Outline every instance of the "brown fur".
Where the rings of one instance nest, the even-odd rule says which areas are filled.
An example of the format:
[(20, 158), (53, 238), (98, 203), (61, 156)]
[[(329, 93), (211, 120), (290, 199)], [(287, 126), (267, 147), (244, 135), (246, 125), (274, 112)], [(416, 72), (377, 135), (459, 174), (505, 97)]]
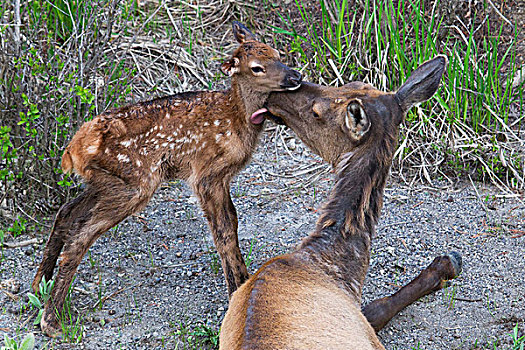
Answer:
[[(238, 245), (237, 232), (237, 215), (230, 196), (230, 181), (248, 162), (256, 146), (263, 124), (253, 124), (249, 116), (262, 107), (270, 92), (296, 88), (300, 85), (301, 75), (280, 63), (277, 51), (257, 41), (245, 27), (235, 21), (233, 28), (235, 36), (241, 45), (221, 68), (227, 74), (232, 76), (231, 90), (216, 92), (188, 92), (124, 107), (101, 114), (81, 127), (65, 150), (62, 165), (64, 173), (75, 172), (83, 178), (87, 186), (82, 194), (59, 210), (32, 287), (36, 292), (43, 276), (51, 280), (57, 259), (62, 250), (60, 266), (50, 300), (45, 307), (41, 325), (44, 332), (49, 335), (58, 334), (56, 312), (61, 312), (66, 294), (75, 272), (87, 250), (100, 235), (130, 215), (142, 209), (148, 202), (161, 182), (178, 177), (187, 181), (197, 196), (208, 221), (222, 263), (229, 295), (249, 277)], [(265, 71), (252, 71), (254, 65)]]
[[(294, 252), (273, 259), (264, 265), (243, 285), (234, 294), (221, 328), (220, 349), (384, 349), (370, 324), (361, 311), (361, 292), (369, 262), (371, 242), (382, 206), (383, 191), (397, 143), (400, 124), (406, 111), (412, 104), (430, 98), (436, 90), (445, 66), (445, 59), (440, 57), (421, 66), (396, 93), (384, 93), (361, 83), (353, 83), (341, 88), (333, 88), (304, 83), (300, 89), (292, 93), (272, 93), (267, 103), (273, 118), (291, 127), (301, 139), (336, 167), (336, 183), (327, 202), (322, 208), (316, 228)], [(411, 293), (421, 294), (419, 288), (426, 288), (425, 292), (441, 287), (444, 279), (453, 278), (458, 271), (449, 257), (442, 257), (441, 263), (435, 265), (399, 298), (378, 302), (374, 310), (388, 312), (367, 312), (372, 324), (383, 325), (398, 312), (397, 305), (413, 301)]]

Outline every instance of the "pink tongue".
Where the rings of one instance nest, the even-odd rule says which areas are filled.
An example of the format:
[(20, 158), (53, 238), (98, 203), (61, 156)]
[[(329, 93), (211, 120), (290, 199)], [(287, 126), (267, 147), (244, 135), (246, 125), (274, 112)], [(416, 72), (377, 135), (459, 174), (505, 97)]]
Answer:
[(265, 108), (261, 108), (253, 113), (250, 118), (250, 121), (254, 124), (259, 124), (263, 123), (265, 118), (264, 117), (263, 113), (267, 112), (267, 109)]

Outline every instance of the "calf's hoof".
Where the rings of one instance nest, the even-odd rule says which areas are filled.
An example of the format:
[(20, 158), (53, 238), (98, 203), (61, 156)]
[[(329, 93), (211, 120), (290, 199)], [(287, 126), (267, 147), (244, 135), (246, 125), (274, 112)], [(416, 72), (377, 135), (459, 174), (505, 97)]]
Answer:
[(57, 320), (54, 314), (52, 313), (48, 313), (45, 309), (44, 311), (41, 320), (40, 325), (42, 332), (46, 335), (52, 338), (55, 338), (61, 336), (62, 332)]

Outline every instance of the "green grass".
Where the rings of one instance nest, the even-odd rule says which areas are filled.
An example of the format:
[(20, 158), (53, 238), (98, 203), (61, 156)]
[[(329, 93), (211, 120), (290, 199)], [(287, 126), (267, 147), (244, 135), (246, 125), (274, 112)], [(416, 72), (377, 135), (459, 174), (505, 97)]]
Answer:
[(175, 349), (193, 350), (202, 349), (218, 349), (219, 341), (219, 329), (212, 325), (201, 323), (192, 324), (181, 321), (174, 323), (172, 321), (171, 326), (178, 329), (171, 333), (177, 340), (175, 347)]
[(69, 288), (64, 304), (62, 312), (58, 317), (59, 324), (61, 328), (62, 334), (61, 342), (76, 344), (80, 343), (83, 337), (84, 333), (84, 321), (82, 315), (78, 314), (76, 316), (72, 309), (71, 295), (73, 288), (75, 276)]
[(456, 300), (456, 298), (458, 287), (455, 283), (453, 286), (447, 287), (443, 289), (443, 300), (445, 304), (446, 304), (448, 309), (454, 309)]
[[(289, 45), (311, 80), (337, 85), (354, 80), (364, 80), (383, 90), (396, 90), (421, 63), (440, 54), (445, 54), (449, 61), (441, 88), (432, 100), (409, 112), (407, 116), (407, 128), (415, 130), (402, 145), (398, 155), (410, 165), (420, 165), (421, 154), (433, 163), (446, 166), (459, 174), (473, 173), (500, 185), (505, 185), (515, 189), (524, 187), (523, 169), (525, 160), (523, 154), (509, 146), (511, 141), (520, 142), (515, 130), (522, 126), (523, 121), (512, 117), (511, 112), (524, 111), (524, 85), (513, 86), (512, 82), (519, 69), (516, 57), (517, 31), (509, 42), (502, 36), (504, 25), (498, 26), (487, 20), (478, 26), (470, 25), (465, 32), (445, 24), (445, 20), (436, 16), (432, 9), (425, 8), (423, 0), (363, 0), (363, 8), (348, 5), (347, 0), (332, 1), (318, 0), (319, 15), (300, 0), (295, 2), (307, 31), (303, 34), (289, 18), (280, 17), (286, 25), (273, 28), (274, 32), (291, 38)], [(451, 149), (450, 144), (461, 146)]]
[(520, 337), (519, 332), (519, 324), (517, 323), (515, 327), (513, 329), (511, 335), (510, 333), (512, 340), (513, 344), (512, 346), (512, 350), (524, 350), (525, 346), (525, 335), (523, 335), (523, 330)]

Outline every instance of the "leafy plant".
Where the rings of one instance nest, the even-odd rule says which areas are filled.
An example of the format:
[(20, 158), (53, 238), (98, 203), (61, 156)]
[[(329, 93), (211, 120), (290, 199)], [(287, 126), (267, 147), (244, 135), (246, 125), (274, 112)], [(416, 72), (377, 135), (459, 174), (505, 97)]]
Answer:
[(187, 327), (181, 320), (178, 324), (178, 330), (174, 332), (174, 335), (177, 336), (182, 343), (185, 349), (201, 349), (203, 345), (211, 345), (213, 349), (218, 349), (219, 339), (219, 330), (205, 324), (198, 324), (195, 328), (191, 329), (188, 325)]
[(8, 228), (7, 231), (12, 234), (13, 238), (21, 235), (25, 232), (27, 228), (26, 229), (27, 220), (20, 216), (18, 216), (14, 221), (11, 227)]
[(23, 339), (20, 344), (17, 343), (15, 339), (9, 338), (7, 334), (4, 334), (4, 344), (1, 348), (1, 350), (33, 350), (35, 345), (35, 338), (33, 333), (28, 333)]
[(0, 126), (0, 163), (4, 165), (3, 169), (0, 169), (0, 180), (14, 180), (14, 175), (11, 169), (10, 171), (10, 166), (14, 161), (17, 157), (17, 153), (15, 148), (11, 139), (11, 133), (12, 129), (8, 126)]
[(36, 294), (30, 293), (27, 294), (29, 300), (29, 304), (39, 310), (38, 314), (33, 323), (33, 325), (40, 325), (42, 316), (44, 310), (44, 306), (49, 299), (51, 294), (51, 291), (54, 285), (54, 280), (46, 281), (45, 275), (40, 282), (39, 289)]

